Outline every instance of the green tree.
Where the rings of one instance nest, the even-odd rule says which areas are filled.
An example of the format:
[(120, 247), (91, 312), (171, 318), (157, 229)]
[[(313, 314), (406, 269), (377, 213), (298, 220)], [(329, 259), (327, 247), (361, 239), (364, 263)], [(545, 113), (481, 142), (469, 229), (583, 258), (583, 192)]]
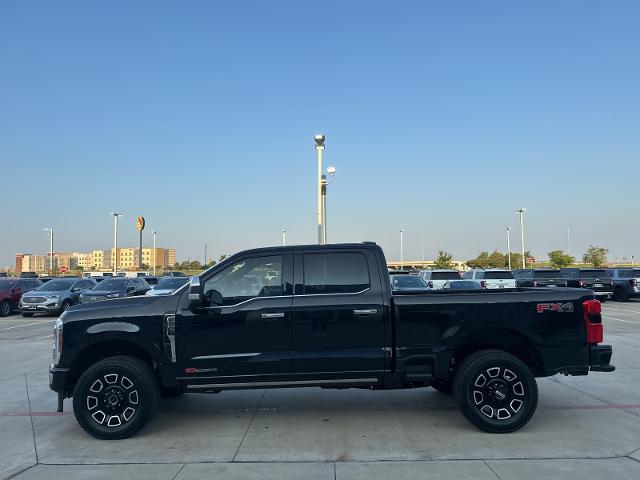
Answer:
[(469, 267), (474, 268), (488, 268), (489, 262), (489, 255), (486, 251), (480, 253), (475, 259), (469, 260), (466, 262)]
[(603, 247), (596, 246), (590, 245), (586, 252), (583, 256), (583, 262), (592, 264), (596, 268), (602, 267), (606, 263), (609, 250)]
[(507, 264), (507, 260), (506, 255), (501, 253), (496, 250), (488, 256), (489, 263), (489, 267), (496, 268), (504, 268)]
[(555, 250), (548, 253), (548, 256), (551, 263), (555, 268), (562, 268), (572, 264), (575, 262), (575, 257), (565, 254), (563, 250)]
[(452, 255), (444, 250), (440, 250), (436, 259), (434, 263), (434, 268), (439, 269), (452, 269)]
[(218, 262), (221, 262), (225, 260), (228, 256), (229, 255), (224, 254), (222, 255), (220, 255)]

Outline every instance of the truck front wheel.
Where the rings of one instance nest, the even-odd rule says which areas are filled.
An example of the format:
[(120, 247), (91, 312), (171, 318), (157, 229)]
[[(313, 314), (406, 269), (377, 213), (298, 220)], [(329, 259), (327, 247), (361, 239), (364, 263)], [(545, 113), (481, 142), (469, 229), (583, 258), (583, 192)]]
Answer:
[(96, 438), (105, 439), (120, 439), (129, 437), (138, 431), (153, 417), (160, 399), (160, 390), (155, 377), (149, 366), (138, 358), (127, 356), (114, 356), (103, 359), (92, 365), (82, 374), (76, 385), (73, 395), (73, 407), (76, 420), (85, 431)]
[(460, 365), (454, 379), (453, 390), (458, 409), (472, 424), (484, 431), (491, 433), (510, 433), (523, 427), (532, 417), (537, 407), (538, 397), (537, 383), (531, 370), (517, 357), (507, 352), (496, 350), (482, 350), (468, 356)]

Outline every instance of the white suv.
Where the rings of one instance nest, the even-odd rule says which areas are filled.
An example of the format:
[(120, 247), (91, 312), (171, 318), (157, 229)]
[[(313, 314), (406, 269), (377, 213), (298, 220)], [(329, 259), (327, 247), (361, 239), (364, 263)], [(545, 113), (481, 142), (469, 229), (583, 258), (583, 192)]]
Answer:
[(480, 284), (483, 289), (489, 289), (516, 288), (516, 281), (511, 271), (502, 269), (474, 269), (464, 272), (463, 279), (471, 280)]
[(436, 269), (432, 270), (421, 270), (418, 275), (426, 282), (430, 289), (443, 289), (449, 281), (458, 280), (462, 280), (459, 272), (455, 270), (443, 269)]

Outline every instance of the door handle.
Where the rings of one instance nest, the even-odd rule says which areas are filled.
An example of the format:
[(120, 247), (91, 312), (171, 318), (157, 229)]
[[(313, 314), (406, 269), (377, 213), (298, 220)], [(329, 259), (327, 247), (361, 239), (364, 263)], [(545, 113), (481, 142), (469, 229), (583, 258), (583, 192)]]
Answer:
[(377, 309), (354, 309), (353, 312), (356, 315), (371, 315), (376, 314), (378, 313)]
[(277, 312), (279, 313), (265, 313), (261, 314), (261, 318), (264, 319), (273, 319), (282, 318), (286, 315), (282, 312)]

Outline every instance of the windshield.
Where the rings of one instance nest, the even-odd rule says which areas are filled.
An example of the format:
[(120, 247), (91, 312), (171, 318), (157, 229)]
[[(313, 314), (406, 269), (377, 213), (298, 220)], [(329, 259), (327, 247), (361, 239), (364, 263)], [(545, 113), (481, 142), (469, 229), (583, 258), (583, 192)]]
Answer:
[(581, 273), (582, 278), (600, 278), (609, 277), (609, 273), (605, 270), (583, 270)]
[(417, 276), (413, 275), (398, 275), (392, 277), (392, 283), (393, 287), (406, 288), (427, 288), (427, 285), (423, 279)]
[(460, 280), (461, 278), (458, 272), (433, 272), (431, 276), (432, 281), (433, 280)]
[(538, 279), (556, 279), (561, 277), (560, 272), (558, 271), (551, 270), (547, 271), (535, 271), (535, 278)]
[(172, 290), (176, 289), (187, 283), (190, 280), (186, 277), (167, 277), (158, 281), (158, 282), (154, 287), (155, 290), (171, 289)]
[(74, 283), (75, 283), (76, 279), (64, 279), (66, 280), (59, 279), (55, 279), (49, 281), (42, 285), (37, 288), (36, 291), (62, 291), (69, 290)]
[(514, 278), (511, 272), (509, 271), (485, 271), (484, 276), (485, 279), (512, 279)]
[(0, 289), (2, 289), (2, 290), (11, 288), (11, 287), (15, 282), (15, 280), (6, 280), (0, 279)]
[(91, 290), (114, 290), (118, 291), (120, 290), (124, 290), (126, 284), (128, 280), (124, 279), (113, 278), (109, 278), (104, 280), (97, 285)]

